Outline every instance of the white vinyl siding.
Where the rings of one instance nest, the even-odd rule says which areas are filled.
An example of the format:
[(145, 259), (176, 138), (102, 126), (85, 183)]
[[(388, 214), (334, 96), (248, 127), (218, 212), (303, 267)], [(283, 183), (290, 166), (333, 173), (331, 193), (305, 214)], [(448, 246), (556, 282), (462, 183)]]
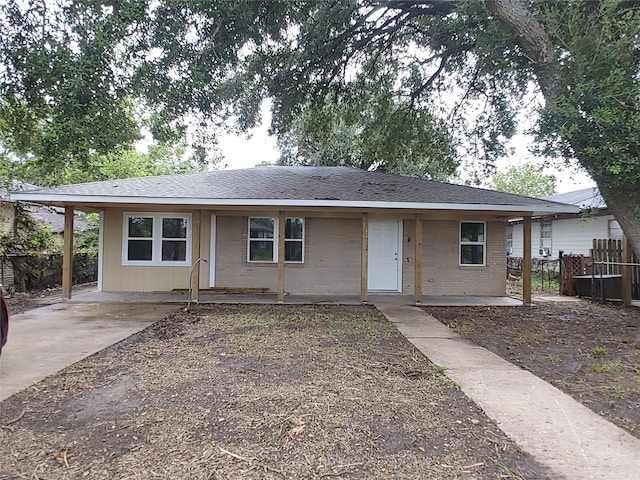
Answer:
[[(582, 219), (577, 218), (554, 220), (552, 227), (552, 236), (550, 258), (558, 258), (560, 250), (566, 254), (583, 255), (589, 255), (594, 238), (604, 239), (609, 238), (608, 221), (614, 218), (609, 215)], [(523, 253), (522, 223), (513, 224), (513, 250), (511, 255), (515, 257), (522, 257)], [(532, 248), (532, 257), (537, 258), (543, 258), (539, 253), (540, 231), (540, 223), (535, 221), (532, 224), (531, 244)]]

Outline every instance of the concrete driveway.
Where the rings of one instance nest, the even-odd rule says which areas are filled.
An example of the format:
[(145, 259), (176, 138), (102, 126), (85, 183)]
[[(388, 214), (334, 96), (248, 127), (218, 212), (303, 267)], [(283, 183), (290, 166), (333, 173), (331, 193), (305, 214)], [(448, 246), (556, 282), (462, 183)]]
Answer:
[(142, 303), (59, 303), (31, 310), (24, 313), (11, 316), (8, 342), (2, 351), (0, 362), (0, 401), (52, 374), (141, 330), (164, 317), (167, 313), (178, 310), (179, 305)]

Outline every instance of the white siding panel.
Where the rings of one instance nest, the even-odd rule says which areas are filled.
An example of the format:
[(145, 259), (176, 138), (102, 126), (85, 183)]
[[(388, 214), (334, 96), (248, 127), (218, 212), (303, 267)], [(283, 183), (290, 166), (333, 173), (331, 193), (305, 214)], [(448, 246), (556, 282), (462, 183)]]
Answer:
[(584, 255), (588, 255), (592, 246), (592, 242), (594, 238), (608, 238), (608, 220), (614, 218), (611, 216), (600, 216), (586, 219), (577, 219), (557, 220), (553, 222), (552, 233), (553, 242), (552, 245), (552, 258), (557, 258), (561, 249), (565, 254)]
[[(551, 258), (558, 258), (560, 250), (566, 254), (583, 255), (589, 255), (592, 244), (594, 238), (604, 239), (608, 238), (608, 222), (615, 218), (610, 215), (581, 219), (568, 219), (554, 220), (552, 224), (552, 245)], [(513, 257), (523, 257), (523, 228), (522, 224), (513, 225)], [(532, 222), (532, 258), (542, 258), (539, 253), (540, 243), (540, 226), (538, 222)]]
[(513, 234), (512, 251), (511, 256), (516, 257), (523, 257), (523, 224), (514, 224), (513, 227)]

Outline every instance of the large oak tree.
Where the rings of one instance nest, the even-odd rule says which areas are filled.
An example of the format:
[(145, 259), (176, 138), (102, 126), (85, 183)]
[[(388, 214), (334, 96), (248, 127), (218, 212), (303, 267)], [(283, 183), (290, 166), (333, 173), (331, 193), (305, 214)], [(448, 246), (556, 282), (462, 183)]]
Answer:
[[(84, 151), (132, 141), (132, 104), (144, 110), (147, 123), (158, 138), (182, 134), (187, 123), (207, 129), (232, 116), (242, 129), (259, 123), (260, 101), (269, 97), (273, 104), (272, 130), (278, 134), (289, 133), (306, 109), (320, 109), (329, 102), (356, 118), (363, 102), (375, 92), (375, 99), (412, 118), (417, 114), (437, 132), (444, 124), (460, 156), (488, 166), (503, 152), (504, 140), (514, 133), (516, 114), (533, 106), (524, 99), (540, 97), (535, 130), (541, 151), (569, 161), (576, 160), (590, 173), (636, 250), (640, 252), (640, 3), (620, 0), (486, 0), (482, 1), (424, 0), (231, 1), (123, 0), (43, 1), (25, 7), (15, 2), (3, 7), (1, 132), (10, 148), (33, 148), (45, 157), (81, 156)], [(369, 125), (400, 145), (411, 139), (411, 129), (387, 136), (388, 117), (374, 115)], [(328, 127), (319, 120), (314, 127), (319, 133)], [(358, 130), (358, 121), (346, 124)]]

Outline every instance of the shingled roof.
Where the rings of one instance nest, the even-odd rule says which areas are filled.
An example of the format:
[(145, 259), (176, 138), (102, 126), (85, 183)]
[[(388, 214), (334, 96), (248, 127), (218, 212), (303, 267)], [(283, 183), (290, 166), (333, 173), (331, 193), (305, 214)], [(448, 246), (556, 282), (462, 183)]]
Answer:
[(541, 197), (543, 199), (577, 206), (581, 209), (588, 209), (592, 208), (599, 209), (606, 209), (607, 206), (599, 191), (598, 187), (590, 187), (583, 189), (549, 196)]
[(305, 206), (383, 208), (468, 209), (474, 210), (552, 212), (573, 212), (575, 208), (564, 204), (472, 187), (438, 182), (377, 172), (371, 172), (345, 167), (289, 167), (271, 166), (234, 170), (228, 170), (114, 180), (36, 189), (12, 194), (12, 199), (59, 205), (72, 204), (160, 204), (183, 205), (234, 205)]

